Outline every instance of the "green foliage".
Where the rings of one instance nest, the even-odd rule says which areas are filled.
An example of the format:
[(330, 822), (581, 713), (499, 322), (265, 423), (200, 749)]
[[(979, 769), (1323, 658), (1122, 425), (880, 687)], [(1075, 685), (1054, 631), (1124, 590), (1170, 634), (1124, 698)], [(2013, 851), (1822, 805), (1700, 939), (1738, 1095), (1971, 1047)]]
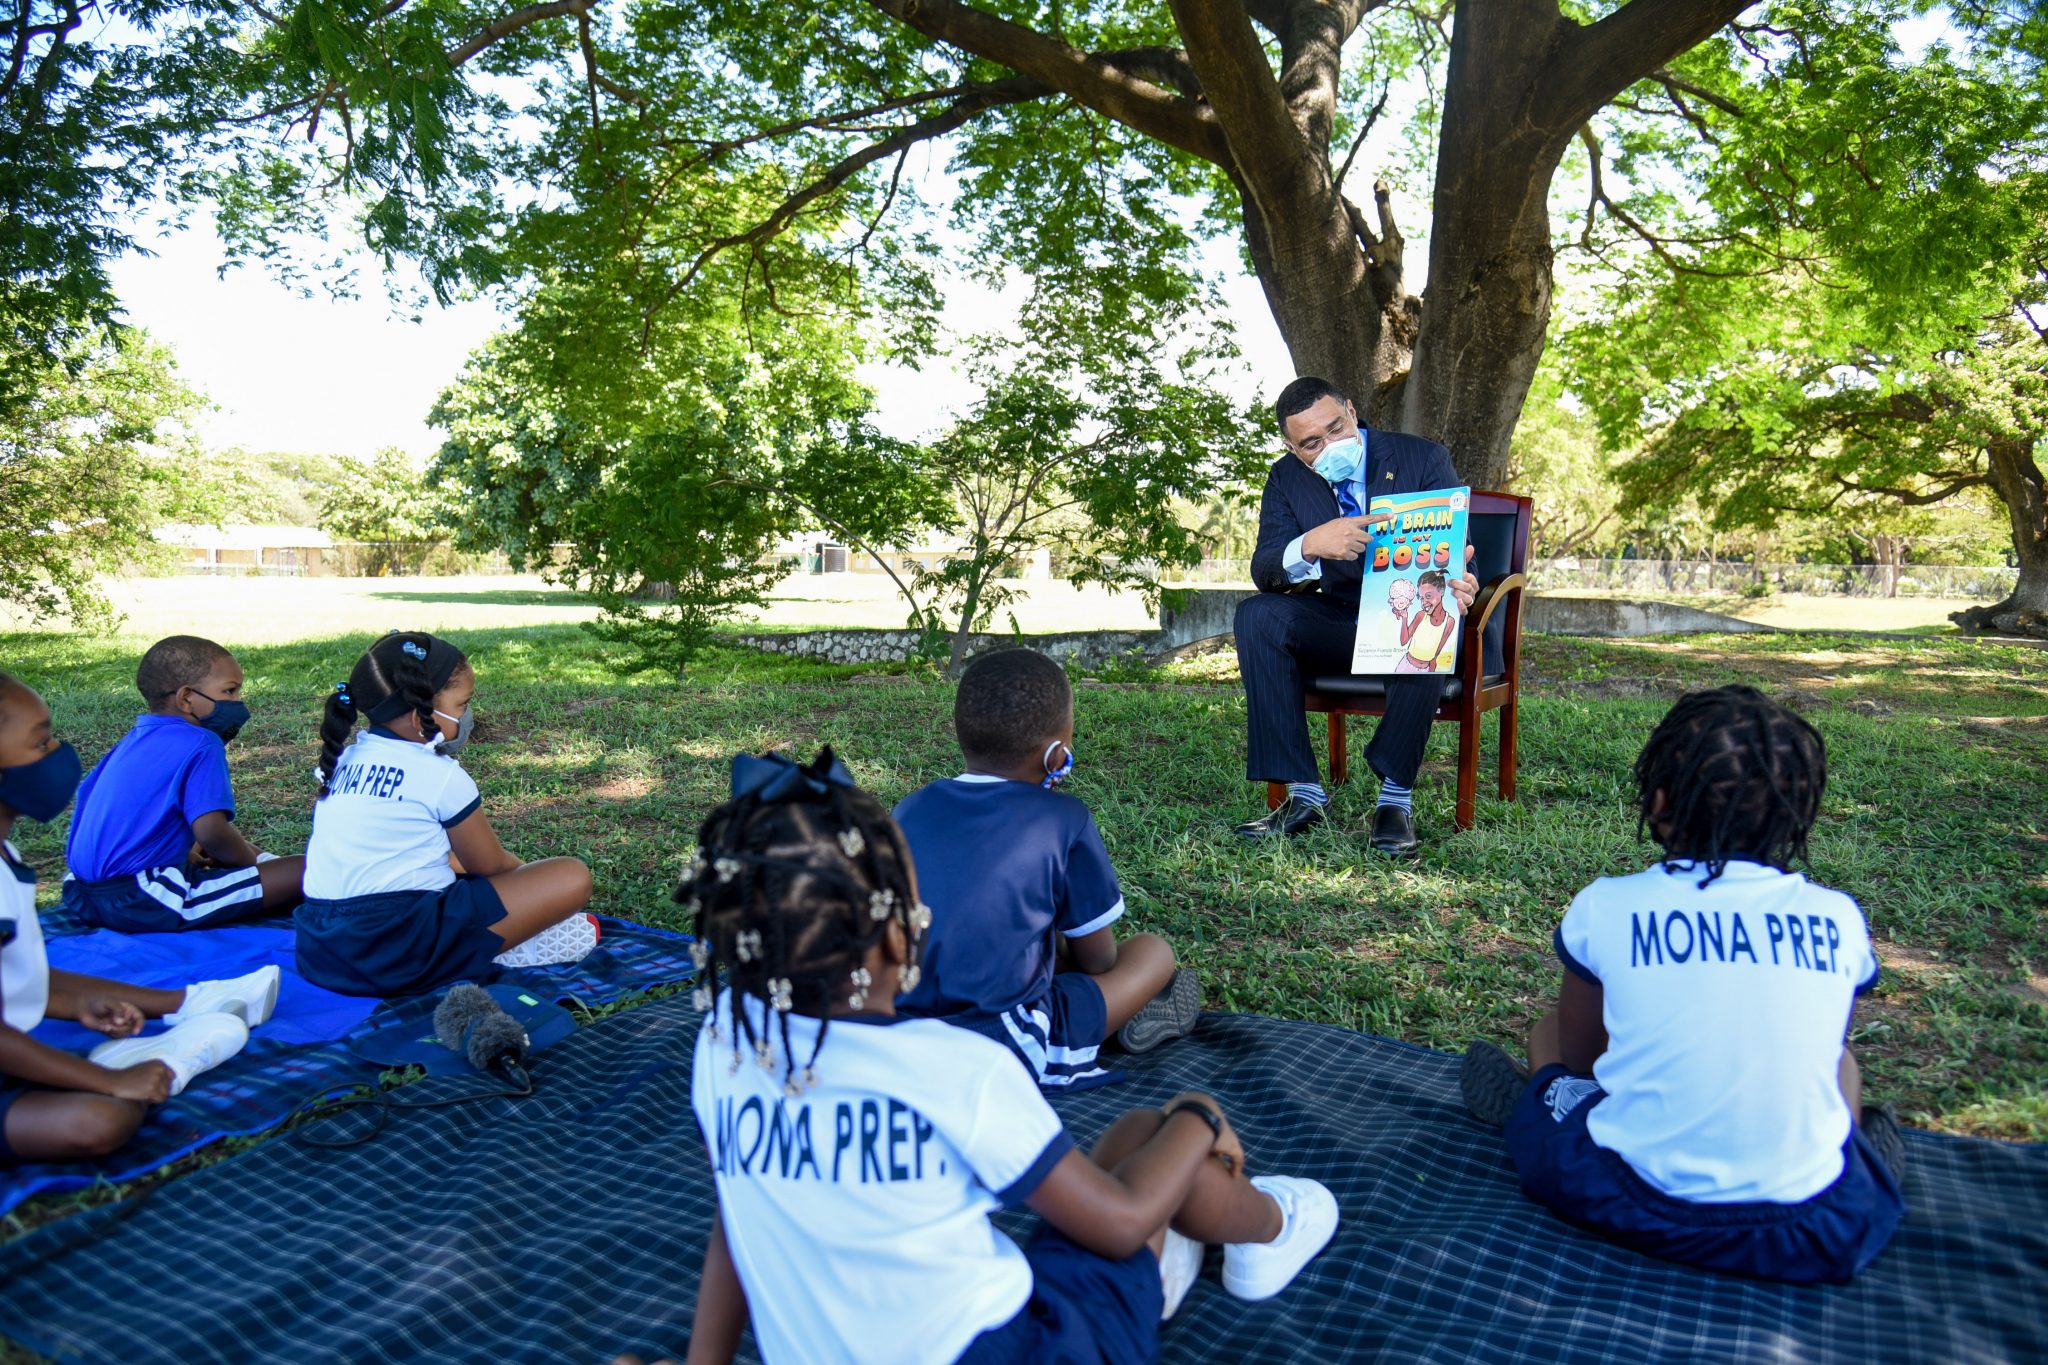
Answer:
[(338, 540), (360, 543), (368, 552), (360, 571), (373, 575), (418, 573), (435, 546), (448, 538), (461, 516), (460, 501), (423, 472), (403, 450), (388, 447), (367, 461), (342, 456), (333, 461), (334, 475), (319, 491), (320, 526)]
[[(1084, 300), (1036, 292), (1021, 316), (1018, 339), (983, 338), (971, 346), (969, 372), (985, 390), (982, 399), (926, 453), (926, 468), (948, 485), (957, 512), (938, 527), (959, 539), (963, 551), (916, 572), (912, 588), (926, 598), (912, 619), (937, 633), (940, 616), (951, 618), (950, 668), (958, 671), (970, 632), (986, 630), (1018, 592), (1001, 577), (1005, 565), (1037, 549), (1048, 550), (1063, 580), (1157, 595), (1161, 574), (1195, 565), (1203, 555), (1203, 537), (1176, 515), (1176, 505), (1209, 498), (1251, 479), (1263, 462), (1260, 418), (1221, 397), (1220, 375), (1237, 357), (1225, 319), (1198, 293), (1157, 301), (1134, 289), (1104, 288)], [(1096, 279), (1115, 280), (1107, 268)]]
[[(1960, 13), (1948, 38), (1914, 61), (1898, 52), (1893, 29), (1914, 7), (1866, 0), (1853, 6), (1774, 3), (1761, 16), (1780, 37), (1767, 47), (1719, 38), (1674, 67), (1686, 89), (1638, 88), (1643, 100), (1671, 98), (1684, 116), (1649, 118), (1644, 104), (1610, 113), (1605, 150), (1627, 184), (1581, 234), (1617, 275), (1611, 291), (1562, 338), (1571, 385), (1591, 406), (1609, 450), (1641, 449), (1617, 469), (1631, 514), (1695, 503), (1711, 508), (1716, 529), (1766, 529), (1822, 517), (1853, 540), (1932, 525), (1899, 510), (1948, 503), (1955, 495), (1994, 484), (1993, 447), (2031, 447), (2048, 435), (2048, 90), (2042, 69), (2048, 31), (1995, 5)], [(1698, 195), (1691, 201), (1651, 168), (1676, 161)]]
[(41, 368), (33, 387), (0, 432), (0, 600), (37, 620), (64, 614), (80, 627), (107, 625), (113, 613), (95, 577), (157, 552), (150, 532), (164, 519), (209, 519), (219, 511), (217, 491), (203, 473), (203, 456), (189, 425), (204, 402), (178, 379), (168, 352), (131, 331), (114, 343), (76, 351)]
[(321, 525), (321, 504), (329, 488), (343, 478), (337, 458), (331, 455), (232, 450), (208, 452), (208, 468), (220, 485), (232, 521), (309, 527)]

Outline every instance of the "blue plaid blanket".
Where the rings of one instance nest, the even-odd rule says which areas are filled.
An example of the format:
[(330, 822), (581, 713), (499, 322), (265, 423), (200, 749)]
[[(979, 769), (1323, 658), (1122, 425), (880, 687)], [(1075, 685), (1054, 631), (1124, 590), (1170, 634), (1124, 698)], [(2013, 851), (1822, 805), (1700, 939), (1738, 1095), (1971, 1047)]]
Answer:
[[(293, 972), (292, 930), (272, 923), (174, 935), (79, 934), (50, 940), (50, 960), (59, 967), (151, 986), (237, 975), (274, 962), (286, 972), (274, 1020), (256, 1030), (243, 1051), (149, 1114), (134, 1140), (100, 1162), (47, 1163), (0, 1169), (0, 1215), (32, 1195), (79, 1189), (101, 1182), (131, 1180), (214, 1142), (267, 1131), (316, 1098), (377, 1081), (380, 1069), (352, 1053), (348, 1039), (405, 1020), (429, 1020), (438, 996), (382, 1003), (339, 996), (312, 986)], [(603, 917), (599, 948), (577, 964), (508, 970), (500, 977), (545, 999), (598, 1006), (655, 986), (689, 979), (694, 973), (686, 935)], [(81, 1052), (105, 1039), (75, 1024), (53, 1021), (35, 1031), (42, 1041)]]
[[(355, 1150), (321, 1151), (282, 1137), (134, 1202), (77, 1215), (0, 1248), (0, 1332), (50, 1358), (142, 1362), (598, 1362), (622, 1350), (682, 1357), (713, 1195), (686, 1093), (696, 1017), (680, 997), (611, 1017), (536, 1057), (534, 1096), (395, 1115), (383, 1136)], [(1337, 1192), (1345, 1220), (1333, 1244), (1281, 1297), (1254, 1305), (1229, 1298), (1210, 1267), (1162, 1338), (1167, 1361), (1599, 1362), (1736, 1361), (1992, 1361), (2040, 1359), (2048, 1291), (2048, 1149), (1909, 1133), (1909, 1218), (1893, 1247), (1852, 1287), (1795, 1289), (1718, 1277), (1647, 1260), (1570, 1229), (1523, 1200), (1495, 1133), (1468, 1119), (1457, 1099), (1455, 1057), (1334, 1028), (1212, 1014), (1193, 1038), (1129, 1062), (1128, 1084), (1055, 1100), (1077, 1137), (1093, 1138), (1123, 1109), (1199, 1085), (1226, 1100), (1257, 1168), (1313, 1175)], [(449, 1078), (413, 1089), (447, 1095), (474, 1081)]]

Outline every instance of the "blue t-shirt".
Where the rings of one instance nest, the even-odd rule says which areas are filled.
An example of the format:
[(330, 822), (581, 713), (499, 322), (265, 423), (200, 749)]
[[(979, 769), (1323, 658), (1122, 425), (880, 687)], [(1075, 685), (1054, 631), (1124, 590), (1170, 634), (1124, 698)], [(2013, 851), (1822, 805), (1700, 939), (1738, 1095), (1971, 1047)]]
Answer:
[(67, 840), (66, 859), (70, 875), (86, 883), (123, 877), (154, 868), (186, 865), (193, 840), (192, 823), (217, 810), (233, 818), (234, 806), (224, 742), (216, 735), (180, 717), (144, 713), (125, 737), (93, 768), (80, 785)]
[(1029, 783), (972, 775), (930, 783), (900, 801), (893, 814), (907, 838), (915, 862), (920, 894), (934, 916), (924, 944), (920, 986), (898, 1003), (902, 1013), (923, 1016), (997, 1014), (1044, 994), (1055, 969), (1054, 932), (1076, 938), (1107, 927), (1121, 917), (1125, 906), (1110, 860), (1088, 808), (1074, 797)]

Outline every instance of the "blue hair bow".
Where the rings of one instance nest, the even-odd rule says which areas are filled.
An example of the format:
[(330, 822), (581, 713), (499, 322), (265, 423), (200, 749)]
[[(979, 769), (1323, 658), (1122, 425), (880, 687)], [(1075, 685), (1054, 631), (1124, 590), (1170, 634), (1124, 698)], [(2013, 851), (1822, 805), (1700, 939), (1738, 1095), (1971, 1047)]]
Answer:
[(731, 766), (731, 794), (734, 799), (750, 794), (764, 804), (824, 795), (831, 786), (852, 791), (856, 785), (851, 775), (827, 745), (808, 766), (799, 764), (784, 753), (771, 753), (763, 755), (735, 754)]

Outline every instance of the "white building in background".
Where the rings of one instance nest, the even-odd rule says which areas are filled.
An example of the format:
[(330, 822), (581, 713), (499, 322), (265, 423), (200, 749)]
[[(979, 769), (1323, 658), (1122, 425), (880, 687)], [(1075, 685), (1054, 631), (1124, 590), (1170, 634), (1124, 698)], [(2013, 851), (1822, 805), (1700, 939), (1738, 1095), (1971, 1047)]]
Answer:
[(315, 575), (336, 572), (333, 537), (321, 529), (287, 525), (230, 525), (175, 523), (157, 527), (153, 538), (179, 553), (179, 566), (189, 571), (255, 574)]
[[(794, 561), (796, 574), (823, 574), (847, 572), (878, 575), (885, 572), (881, 557), (841, 544), (819, 534), (782, 539), (762, 562)], [(934, 569), (945, 559), (965, 555), (965, 547), (953, 542), (928, 541), (902, 547), (884, 547), (880, 552), (890, 569), (900, 573), (919, 567)], [(1019, 556), (1008, 565), (1005, 577), (1042, 581), (1052, 577), (1050, 551), (1039, 546)]]

